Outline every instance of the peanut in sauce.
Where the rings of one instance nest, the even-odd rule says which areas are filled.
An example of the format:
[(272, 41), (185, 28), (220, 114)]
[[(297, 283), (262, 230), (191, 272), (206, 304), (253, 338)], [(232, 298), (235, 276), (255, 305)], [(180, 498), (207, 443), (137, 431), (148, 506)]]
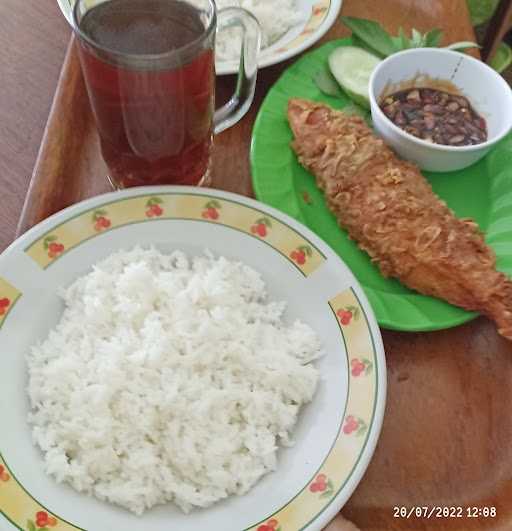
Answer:
[(385, 97), (379, 106), (389, 119), (404, 131), (428, 142), (444, 145), (457, 146), (465, 146), (479, 144), (485, 142), (488, 136), (486, 122), (473, 108), (467, 98), (436, 89), (426, 88), (412, 88), (398, 91)]

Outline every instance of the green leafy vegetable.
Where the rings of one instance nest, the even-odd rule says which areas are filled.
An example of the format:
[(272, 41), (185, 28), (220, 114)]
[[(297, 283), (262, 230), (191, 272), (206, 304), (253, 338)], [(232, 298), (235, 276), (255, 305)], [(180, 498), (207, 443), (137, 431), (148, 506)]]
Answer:
[[(386, 57), (396, 52), (413, 48), (436, 47), (440, 45), (443, 36), (443, 32), (439, 28), (435, 28), (424, 34), (423, 34), (415, 28), (412, 29), (410, 38), (406, 35), (404, 29), (400, 27), (397, 36), (392, 36), (376, 21), (351, 17), (341, 17), (342, 22), (352, 31), (357, 40), (354, 44), (358, 47), (360, 42), (364, 43), (364, 48), (381, 57)], [(445, 48), (456, 50), (461, 50), (479, 46), (475, 43), (466, 41), (451, 44)]]
[(415, 48), (424, 47), (424, 41), (426, 40), (420, 32), (414, 28), (412, 30), (412, 35), (411, 42), (412, 46), (410, 47)]
[(504, 71), (512, 62), (512, 51), (510, 47), (506, 43), (502, 42), (499, 46), (496, 52), (492, 58), (490, 64), (496, 71), (500, 73)]
[(397, 49), (402, 50), (409, 48), (409, 40), (405, 34), (405, 33), (402, 27), (399, 28), (398, 36), (393, 38), (392, 38), (394, 43), (397, 48)]
[(372, 54), (376, 55), (380, 58), (381, 58), (385, 57), (381, 54), (378, 54), (374, 49), (366, 44), (366, 42), (361, 39), (356, 35), (352, 33), (352, 41), (354, 46), (361, 48)]
[(352, 17), (342, 16), (341, 19), (343, 22), (352, 32), (369, 46), (373, 52), (381, 57), (386, 57), (398, 51), (391, 37), (382, 27), (378, 22), (369, 20)]
[(498, 3), (498, 0), (467, 0), (467, 4), (469, 9), (471, 18), (473, 25), (477, 26), (489, 20), (493, 14), (496, 7)]
[(443, 36), (443, 32), (439, 28), (435, 28), (425, 34), (425, 47), (438, 47), (440, 44)]

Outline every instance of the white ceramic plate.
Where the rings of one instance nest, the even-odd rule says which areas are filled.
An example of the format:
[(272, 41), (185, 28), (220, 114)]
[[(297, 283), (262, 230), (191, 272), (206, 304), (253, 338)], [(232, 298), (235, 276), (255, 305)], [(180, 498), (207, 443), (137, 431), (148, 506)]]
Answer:
[[(292, 28), (273, 44), (261, 51), (258, 63), (260, 68), (272, 65), (288, 59), (298, 54), (311, 46), (325, 34), (334, 23), (341, 9), (342, 0), (297, 0), (298, 9), (303, 15), (303, 22)], [(238, 61), (216, 61), (216, 71), (218, 75), (231, 74), (238, 72)], [(72, 8), (75, 0), (57, 0), (61, 10), (68, 21), (72, 26)]]
[[(385, 359), (379, 330), (368, 302), (354, 276), (335, 253), (308, 229), (280, 212), (248, 198), (214, 190), (188, 187), (153, 187), (108, 194), (77, 204), (47, 219), (16, 241), (0, 256), (0, 513), (0, 528), (34, 531), (37, 512), (46, 512), (49, 522), (46, 529), (110, 531), (124, 528), (132, 531), (203, 530), (216, 531), (276, 531), (321, 530), (335, 515), (359, 483), (374, 450), (380, 430), (384, 410), (386, 381)], [(31, 345), (46, 337), (49, 329), (56, 324), (64, 307), (55, 292), (89, 270), (93, 264), (118, 249), (132, 247), (137, 244), (152, 244), (165, 251), (181, 249), (193, 256), (208, 247), (213, 253), (241, 260), (262, 273), (272, 299), (289, 301), (286, 319), (299, 318), (311, 325), (321, 336), (326, 354), (317, 363), (322, 375), (318, 392), (302, 413), (295, 432), (296, 446), (279, 451), (278, 470), (264, 477), (247, 495), (227, 499), (209, 508), (184, 515), (172, 504), (159, 506), (138, 517), (125, 510), (78, 493), (67, 486), (58, 484), (44, 474), (42, 455), (33, 445), (26, 420), (29, 407), (26, 393), (27, 375), (24, 357)], [(110, 228), (98, 230), (95, 220), (101, 215), (110, 221)], [(258, 224), (265, 224), (264, 237), (251, 229)], [(290, 256), (302, 253), (300, 264)]]

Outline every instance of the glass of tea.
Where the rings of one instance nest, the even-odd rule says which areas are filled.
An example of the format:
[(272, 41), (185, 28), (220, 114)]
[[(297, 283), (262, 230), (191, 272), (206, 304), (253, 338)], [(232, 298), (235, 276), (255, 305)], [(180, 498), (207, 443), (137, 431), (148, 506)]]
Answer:
[[(251, 14), (241, 8), (229, 8), (217, 12), (214, 0), (77, 0), (73, 11), (74, 29), (79, 41), (79, 54), (86, 86), (99, 133), (102, 154), (109, 169), (109, 178), (115, 188), (162, 184), (208, 185), (210, 180), (210, 156), (213, 135), (236, 123), (247, 111), (253, 99), (257, 73), (257, 59), (261, 36), (258, 22)], [(234, 25), (241, 26), (243, 34), (239, 74), (234, 95), (223, 107), (215, 111), (215, 69), (214, 46), (217, 25), (221, 27)]]

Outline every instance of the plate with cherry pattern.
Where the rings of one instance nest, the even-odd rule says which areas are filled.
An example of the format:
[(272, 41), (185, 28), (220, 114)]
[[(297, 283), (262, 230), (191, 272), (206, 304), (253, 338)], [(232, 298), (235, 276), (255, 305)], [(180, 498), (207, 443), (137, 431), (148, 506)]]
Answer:
[[(75, 205), (52, 216), (19, 238), (0, 257), (0, 429), (0, 528), (30, 531), (112, 530), (117, 529), (167, 531), (170, 527), (184, 531), (277, 531), (320, 530), (334, 517), (359, 483), (374, 452), (383, 419), (386, 389), (386, 368), (381, 336), (370, 306), (353, 274), (333, 251), (307, 228), (279, 211), (248, 198), (210, 189), (171, 186), (133, 189), (99, 196)], [(325, 354), (316, 362), (321, 374), (318, 390), (312, 402), (303, 409), (294, 433), (295, 445), (279, 451), (277, 470), (263, 477), (246, 495), (230, 497), (210, 507), (184, 514), (171, 503), (155, 507), (141, 516), (74, 491), (70, 486), (59, 484), (45, 474), (42, 456), (33, 444), (27, 420), (28, 412), (26, 355), (32, 345), (45, 338), (64, 310), (57, 291), (85, 273), (97, 262), (117, 250), (135, 247), (152, 245), (167, 253), (179, 249), (193, 256), (205, 251), (242, 261), (260, 272), (273, 299), (287, 301), (286, 320), (300, 319), (309, 324), (321, 337)], [(46, 383), (58, 387), (58, 380)]]

